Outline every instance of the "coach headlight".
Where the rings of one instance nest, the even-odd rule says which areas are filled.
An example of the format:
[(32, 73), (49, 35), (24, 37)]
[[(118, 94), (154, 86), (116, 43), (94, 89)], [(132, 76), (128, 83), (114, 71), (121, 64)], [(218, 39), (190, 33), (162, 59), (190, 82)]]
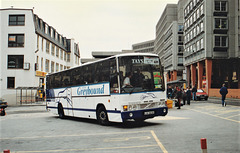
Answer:
[(166, 113), (166, 109), (163, 109), (163, 112)]

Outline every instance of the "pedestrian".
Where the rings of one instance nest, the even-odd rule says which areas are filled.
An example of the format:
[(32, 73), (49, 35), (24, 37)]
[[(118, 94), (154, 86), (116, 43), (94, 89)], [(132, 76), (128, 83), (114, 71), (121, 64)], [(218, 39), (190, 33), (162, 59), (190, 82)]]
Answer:
[(175, 97), (176, 99), (176, 95), (178, 86), (175, 86), (172, 92), (172, 97), (174, 98)]
[(169, 85), (167, 89), (167, 95), (168, 99), (173, 97), (172, 96), (173, 91), (171, 86)]
[(182, 94), (183, 104), (184, 106), (187, 99), (186, 90), (185, 91), (182, 87)]
[(187, 87), (186, 95), (187, 99), (187, 104), (190, 105), (191, 95), (191, 89), (190, 91), (189, 87)]
[(178, 108), (176, 109), (181, 109), (181, 104), (182, 92), (180, 88), (178, 87), (176, 87), (177, 92), (176, 93), (176, 97), (178, 101)]
[(197, 89), (195, 85), (192, 89), (192, 92), (193, 100), (196, 100), (196, 95)]
[(222, 105), (223, 107), (227, 105), (226, 104), (225, 100), (226, 96), (228, 93), (227, 86), (226, 88), (225, 84), (223, 84), (220, 90), (221, 91), (219, 91), (222, 96)]

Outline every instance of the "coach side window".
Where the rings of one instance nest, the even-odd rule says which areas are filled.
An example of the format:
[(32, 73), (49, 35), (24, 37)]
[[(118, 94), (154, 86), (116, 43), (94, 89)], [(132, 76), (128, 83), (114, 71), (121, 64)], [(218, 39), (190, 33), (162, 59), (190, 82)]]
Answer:
[(111, 59), (110, 62), (110, 83), (111, 93), (118, 93), (118, 86), (119, 88), (118, 83), (118, 77), (117, 70), (116, 59), (114, 58), (115, 59)]
[(93, 69), (93, 66), (91, 65), (87, 65), (83, 67), (84, 75), (83, 73), (84, 79), (84, 84), (89, 84), (93, 83), (93, 75), (95, 74), (92, 73)]

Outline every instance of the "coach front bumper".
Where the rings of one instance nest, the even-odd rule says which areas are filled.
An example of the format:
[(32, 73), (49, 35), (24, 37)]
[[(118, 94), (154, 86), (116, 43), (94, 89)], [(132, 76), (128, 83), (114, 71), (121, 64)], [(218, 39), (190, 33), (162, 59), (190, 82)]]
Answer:
[(163, 107), (159, 108), (153, 108), (149, 109), (139, 110), (130, 111), (122, 112), (121, 115), (123, 121), (131, 119), (137, 120), (139, 119), (144, 120), (150, 118), (152, 118), (158, 116), (163, 116), (167, 115), (168, 111), (168, 108), (166, 107)]

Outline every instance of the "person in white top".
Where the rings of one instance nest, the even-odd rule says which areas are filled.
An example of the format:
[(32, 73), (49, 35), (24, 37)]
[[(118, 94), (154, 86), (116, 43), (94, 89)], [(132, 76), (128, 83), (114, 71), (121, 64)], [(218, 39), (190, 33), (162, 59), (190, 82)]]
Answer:
[(130, 82), (131, 76), (132, 78), (132, 73), (130, 72), (128, 72), (125, 79), (124, 78), (123, 84), (123, 88), (128, 87), (133, 87)]

